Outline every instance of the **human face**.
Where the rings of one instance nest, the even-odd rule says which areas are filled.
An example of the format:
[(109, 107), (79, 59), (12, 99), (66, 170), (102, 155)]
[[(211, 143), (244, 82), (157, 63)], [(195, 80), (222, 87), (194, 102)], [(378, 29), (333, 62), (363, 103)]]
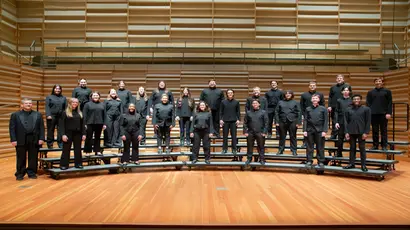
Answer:
[(165, 84), (162, 80), (161, 83), (160, 81), (158, 85), (160, 89), (164, 89), (165, 88)]
[(355, 106), (359, 106), (361, 104), (361, 100), (360, 97), (357, 96), (353, 98), (353, 103)]
[(31, 111), (32, 109), (32, 102), (31, 100), (27, 100), (23, 102), (23, 110), (26, 111)]
[(233, 99), (234, 94), (233, 91), (229, 90), (227, 93), (227, 96), (229, 100)]
[(320, 100), (321, 99), (317, 96), (312, 96), (311, 100), (313, 105), (318, 105), (318, 104)]
[(83, 80), (80, 80), (80, 87), (81, 87), (85, 88), (87, 85), (87, 81), (85, 79), (81, 79)]
[(259, 110), (260, 105), (259, 102), (255, 101), (253, 101), (252, 104), (253, 109), (255, 110)]
[(209, 87), (214, 88), (212, 87), (216, 87), (216, 82), (213, 80), (209, 82)]
[(348, 88), (344, 88), (342, 92), (342, 93), (345, 98), (349, 97), (350, 92)]
[(78, 108), (79, 103), (78, 99), (74, 98), (76, 99), (72, 99), (71, 104), (72, 109), (75, 110)]
[(184, 96), (188, 96), (189, 94), (188, 88), (187, 90), (186, 87), (183, 91)]
[(122, 81), (120, 81), (119, 86), (120, 89), (124, 89), (125, 87), (125, 83)]
[(272, 89), (277, 89), (278, 85), (276, 81), (272, 81), (271, 84)]
[(56, 95), (57, 95), (61, 94), (61, 90), (62, 91), (60, 87), (59, 86), (55, 87), (54, 92)]
[(113, 99), (114, 98), (118, 95), (117, 94), (116, 90), (112, 89), (110, 91), (110, 95)]
[(144, 95), (145, 91), (146, 90), (142, 87), (140, 87), (138, 92), (139, 92), (140, 95)]
[(253, 90), (253, 94), (255, 97), (259, 97), (260, 95), (260, 89), (258, 88), (254, 88)]
[(314, 83), (310, 83), (309, 86), (309, 90), (311, 91), (315, 91), (316, 89), (316, 84)]
[(383, 86), (383, 81), (380, 79), (376, 79), (378, 80), (375, 80), (375, 83), (374, 81), (376, 88), (382, 88)]
[(128, 108), (129, 112), (131, 113), (135, 112), (135, 106), (132, 104), (130, 104)]
[(93, 93), (92, 96), (92, 100), (96, 102), (99, 101), (100, 97), (99, 94), (95, 93)]
[(200, 103), (199, 107), (200, 111), (205, 111), (206, 107), (205, 103), (201, 102), (203, 103)]
[(336, 78), (336, 82), (339, 84), (343, 83), (344, 82), (344, 78), (343, 75), (338, 75)]
[(168, 102), (168, 97), (169, 96), (166, 95), (162, 96), (161, 100), (163, 104), (167, 104)]
[(285, 98), (288, 100), (291, 100), (292, 96), (292, 94), (288, 92), (285, 94)]

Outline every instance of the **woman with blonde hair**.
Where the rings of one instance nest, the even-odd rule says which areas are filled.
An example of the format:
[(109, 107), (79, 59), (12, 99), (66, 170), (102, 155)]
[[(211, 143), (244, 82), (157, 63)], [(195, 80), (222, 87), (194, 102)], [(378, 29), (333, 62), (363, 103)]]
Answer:
[(69, 167), (69, 163), (71, 146), (73, 143), (74, 149), (74, 163), (76, 168), (82, 168), (81, 142), (86, 139), (85, 130), (85, 125), (83, 119), (83, 115), (79, 107), (79, 100), (76, 98), (71, 98), (67, 100), (67, 108), (62, 114), (60, 121), (60, 126), (62, 135), (63, 147), (60, 162), (60, 169), (65, 170)]
[(182, 91), (180, 95), (181, 95), (177, 101), (176, 106), (176, 120), (179, 121), (180, 133), (180, 145), (183, 146), (185, 141), (185, 145), (189, 145), (190, 143), (190, 139), (189, 135), (191, 119), (192, 121), (193, 117), (193, 116), (195, 105), (194, 99), (191, 97), (191, 93), (189, 89), (190, 88), (185, 87)]
[(120, 132), (119, 127), (120, 117), (123, 112), (123, 106), (120, 99), (117, 94), (117, 92), (115, 89), (111, 89), (108, 94), (107, 98), (104, 102), (106, 116), (106, 124), (107, 128), (105, 129), (104, 136), (104, 145), (107, 147), (121, 147), (121, 140), (119, 132)]

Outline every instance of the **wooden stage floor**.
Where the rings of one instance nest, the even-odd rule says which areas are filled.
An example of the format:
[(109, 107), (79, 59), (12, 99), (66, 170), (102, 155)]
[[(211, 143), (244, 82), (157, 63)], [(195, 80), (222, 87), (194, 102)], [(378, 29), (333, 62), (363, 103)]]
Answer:
[(89, 173), (85, 175), (67, 175), (56, 181), (47, 175), (40, 175), (37, 180), (25, 179), (21, 182), (14, 180), (15, 158), (2, 158), (0, 162), (0, 223), (44, 223), (115, 224), (218, 225), (232, 224), (237, 225), (357, 225), (410, 224), (410, 162), (401, 162), (396, 166), (396, 171), (387, 175), (385, 180), (380, 182), (373, 179), (341, 176), (307, 174), (294, 171), (242, 171), (230, 168), (221, 170), (205, 169), (175, 171), (174, 167), (167, 170), (162, 169), (140, 170), (125, 174), (109, 174), (105, 171)]

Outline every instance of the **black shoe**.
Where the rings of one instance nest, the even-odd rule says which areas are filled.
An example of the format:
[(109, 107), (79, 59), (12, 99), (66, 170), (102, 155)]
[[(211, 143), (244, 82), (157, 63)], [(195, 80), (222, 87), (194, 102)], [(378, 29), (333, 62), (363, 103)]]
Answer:
[(317, 165), (321, 168), (324, 168), (324, 164), (323, 163), (319, 163), (319, 165)]
[(238, 157), (233, 157), (232, 162), (234, 162), (238, 161)]
[(158, 150), (158, 154), (162, 154), (163, 150), (162, 152), (162, 148), (161, 148), (159, 149)]
[(215, 134), (216, 138), (221, 138), (220, 134), (216, 134), (216, 136)]
[(265, 165), (266, 161), (265, 163), (265, 160), (261, 160), (260, 163), (261, 165)]
[(166, 148), (166, 152), (165, 150), (166, 154), (170, 154), (171, 151), (170, 148)]
[(362, 171), (367, 172), (368, 170), (366, 166), (364, 165), (362, 165), (361, 168)]
[(108, 148), (112, 148), (114, 146), (111, 144), (105, 144), (105, 147)]
[(342, 168), (345, 169), (351, 169), (355, 168), (355, 165), (354, 164), (350, 164)]
[(210, 164), (210, 161), (209, 160), (205, 160), (206, 165), (207, 164)]
[(48, 149), (53, 149), (53, 145), (51, 144), (47, 144)]
[(306, 146), (307, 148), (306, 143), (303, 143), (301, 147), (302, 148), (306, 148)]
[(384, 151), (387, 151), (388, 150), (386, 146), (382, 147), (383, 152)]
[(23, 177), (19, 176), (17, 177), (16, 178), (17, 181), (22, 181), (24, 179), (24, 175)]
[(145, 145), (146, 144), (145, 140), (142, 140), (140, 143), (140, 145)]
[(297, 151), (292, 151), (292, 154), (293, 156), (297, 156)]
[(268, 134), (267, 137), (268, 138), (272, 138), (272, 134)]
[(183, 146), (184, 144), (184, 139), (182, 138), (180, 138), (180, 144), (178, 145)]
[(247, 165), (251, 163), (252, 161), (252, 159), (246, 159), (248, 160), (244, 163)]
[(67, 167), (63, 166), (59, 168), (62, 170), (67, 170), (69, 168)]
[(76, 166), (75, 167), (75, 168), (82, 169), (83, 169), (83, 166), (82, 165), (78, 165)]
[(237, 150), (235, 149), (233, 149), (232, 152), (235, 156), (237, 154)]
[(222, 154), (226, 154), (227, 152), (227, 150), (222, 150)]
[(307, 162), (305, 166), (307, 168), (312, 168), (312, 162)]
[(37, 175), (34, 174), (34, 175), (27, 176), (31, 179), (37, 179)]
[(284, 151), (284, 149), (280, 148), (276, 154), (277, 155), (282, 155)]
[(337, 139), (337, 135), (331, 135), (330, 139)]
[(194, 164), (198, 162), (197, 158), (196, 160), (195, 158), (193, 161), (192, 159), (192, 164)]
[(337, 152), (336, 155), (336, 157), (343, 157), (343, 154), (341, 152)]
[(370, 150), (378, 150), (378, 146), (372, 146), (374, 147), (370, 148)]

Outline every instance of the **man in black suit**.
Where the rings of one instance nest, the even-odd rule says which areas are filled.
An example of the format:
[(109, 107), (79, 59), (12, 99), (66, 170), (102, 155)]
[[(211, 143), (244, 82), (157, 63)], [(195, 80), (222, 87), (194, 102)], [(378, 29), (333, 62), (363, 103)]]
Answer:
[[(37, 178), (36, 174), (37, 170), (38, 154), (39, 147), (42, 145), (45, 139), (44, 133), (44, 124), (41, 113), (32, 110), (32, 99), (23, 99), (21, 102), (21, 110), (12, 114), (10, 119), (9, 130), (11, 143), (16, 149), (16, 171), (15, 175), (17, 180), (22, 180), (27, 172), (29, 178), (33, 179)], [(27, 158), (26, 153), (28, 153), (28, 166), (26, 169), (26, 162)]]

